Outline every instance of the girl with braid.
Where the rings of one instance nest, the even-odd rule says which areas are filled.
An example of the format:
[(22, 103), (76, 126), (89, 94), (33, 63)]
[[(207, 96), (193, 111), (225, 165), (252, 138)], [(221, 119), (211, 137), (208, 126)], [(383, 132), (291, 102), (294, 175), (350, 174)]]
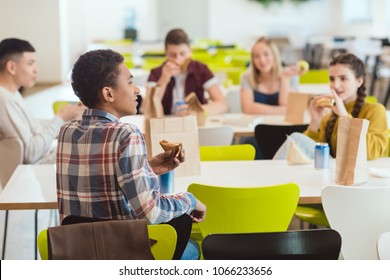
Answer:
[[(365, 80), (365, 67), (363, 62), (353, 54), (343, 54), (332, 59), (329, 65), (329, 73), (331, 94), (316, 97), (311, 101), (310, 106), (311, 121), (307, 129), (303, 134), (299, 133), (293, 133), (290, 138), (281, 146), (275, 155), (273, 159), (286, 159), (291, 145), (289, 145), (290, 141), (295, 141), (296, 145), (310, 158), (314, 158), (314, 149), (316, 142), (327, 142), (330, 147), (331, 156), (335, 158), (337, 149), (337, 138), (338, 122), (340, 117), (359, 118), (370, 120), (370, 122), (367, 134), (367, 159), (370, 160), (388, 155), (388, 128), (385, 108), (382, 104), (365, 102), (366, 93)], [(320, 105), (318, 101), (324, 97), (331, 98), (335, 101), (330, 107)], [(331, 111), (329, 114), (329, 107)]]

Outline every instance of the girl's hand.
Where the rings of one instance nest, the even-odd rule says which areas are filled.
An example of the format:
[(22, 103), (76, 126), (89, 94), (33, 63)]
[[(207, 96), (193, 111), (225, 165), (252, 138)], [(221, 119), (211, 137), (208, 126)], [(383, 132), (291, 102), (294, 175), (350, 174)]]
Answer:
[(346, 109), (343, 101), (338, 95), (334, 89), (331, 89), (332, 95), (335, 101), (335, 106), (331, 107), (332, 111), (340, 117), (347, 117), (348, 115), (348, 113)]
[(282, 72), (282, 77), (289, 77), (293, 76), (301, 74), (300, 73), (300, 67), (298, 65), (294, 64), (284, 68)]

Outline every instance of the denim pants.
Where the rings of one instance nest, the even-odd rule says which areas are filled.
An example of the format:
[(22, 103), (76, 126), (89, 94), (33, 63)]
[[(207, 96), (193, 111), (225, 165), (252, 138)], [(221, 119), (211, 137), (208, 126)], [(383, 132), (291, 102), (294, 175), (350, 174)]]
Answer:
[(198, 245), (194, 240), (190, 239), (189, 240), (181, 258), (181, 260), (199, 260), (200, 256), (200, 249)]

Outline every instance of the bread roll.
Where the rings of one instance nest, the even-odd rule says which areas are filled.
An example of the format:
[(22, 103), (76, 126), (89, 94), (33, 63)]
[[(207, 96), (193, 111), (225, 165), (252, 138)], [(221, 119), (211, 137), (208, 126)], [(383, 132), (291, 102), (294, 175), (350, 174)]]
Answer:
[(316, 100), (316, 106), (321, 107), (333, 107), (335, 104), (335, 100), (333, 98), (327, 97), (322, 97), (324, 98), (320, 98)]
[(188, 58), (186, 59), (181, 63), (180, 63), (176, 60), (170, 60), (174, 63), (178, 66), (179, 66), (182, 72), (186, 71), (191, 59)]
[(173, 158), (177, 157), (180, 153), (182, 149), (182, 143), (172, 142), (165, 140), (163, 140), (159, 142), (161, 146), (165, 152), (168, 151), (172, 150), (172, 158)]

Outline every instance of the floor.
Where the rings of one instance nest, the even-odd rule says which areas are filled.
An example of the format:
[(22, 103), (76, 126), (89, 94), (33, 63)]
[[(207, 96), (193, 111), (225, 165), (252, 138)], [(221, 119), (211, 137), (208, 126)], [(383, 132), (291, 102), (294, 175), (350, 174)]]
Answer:
[[(14, 210), (9, 212), (8, 219), (8, 226), (6, 243), (5, 260), (34, 260), (34, 232), (35, 210)], [(38, 210), (38, 232), (49, 226), (54, 226), (56, 222), (54, 215), (55, 212), (50, 210)], [(1, 250), (3, 247), (3, 236), (5, 220), (5, 211), (0, 211), (0, 234)]]
[[(15, 210), (9, 212), (9, 217), (5, 259), (10, 260), (34, 260), (34, 219), (35, 211), (27, 210)], [(54, 215), (54, 211), (48, 210), (38, 210), (38, 232), (49, 226), (54, 226), (56, 222)], [(379, 80), (376, 86), (374, 95), (377, 97), (379, 102), (383, 101), (388, 82), (388, 80)], [(1, 249), (3, 242), (3, 232), (5, 221), (5, 211), (0, 211), (0, 242)], [(23, 95), (26, 96), (53, 85), (48, 85), (39, 85), (31, 89), (24, 91)], [(289, 228), (291, 230), (300, 229), (300, 221), (294, 217)], [(390, 103), (387, 107), (388, 111), (390, 108)], [(366, 88), (369, 89), (369, 83)], [(305, 224), (305, 228), (307, 228), (307, 224)]]

